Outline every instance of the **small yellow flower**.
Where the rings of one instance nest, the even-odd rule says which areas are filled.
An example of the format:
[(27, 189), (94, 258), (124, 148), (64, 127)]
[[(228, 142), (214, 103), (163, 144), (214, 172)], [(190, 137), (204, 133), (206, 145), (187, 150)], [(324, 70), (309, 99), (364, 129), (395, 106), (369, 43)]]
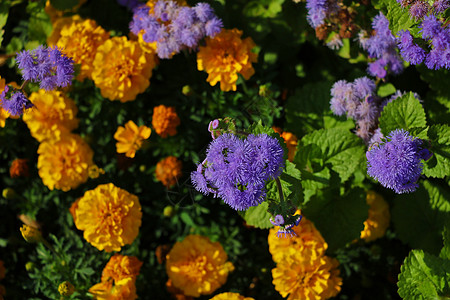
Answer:
[(84, 237), (88, 242), (101, 251), (105, 250), (106, 252), (119, 251), (124, 245), (131, 244), (138, 235), (142, 216), (141, 207), (138, 197), (110, 183), (97, 186), (94, 190), (88, 190), (76, 203), (73, 208), (74, 222), (76, 227), (80, 230), (84, 231)]
[(41, 242), (42, 240), (42, 235), (39, 229), (36, 228), (28, 225), (24, 224), (20, 229), (21, 232), (23, 237), (26, 241), (30, 243), (34, 243)]
[(96, 86), (100, 88), (102, 96), (111, 100), (119, 100), (123, 102), (131, 101), (135, 99), (137, 95), (145, 91), (150, 84), (149, 80), (156, 62), (155, 54), (150, 54), (142, 50), (137, 41), (130, 41), (125, 37), (114, 37), (107, 40), (98, 47), (93, 63), (92, 79), (94, 80)]
[(101, 175), (105, 174), (105, 171), (101, 168), (100, 168), (96, 165), (93, 165), (88, 168), (89, 178), (94, 179), (98, 178)]
[(125, 256), (118, 254), (114, 254), (106, 265), (102, 273), (101, 282), (93, 286), (88, 291), (93, 294), (95, 299), (101, 300), (99, 299), (111, 300), (115, 299), (120, 300), (133, 300), (137, 298), (135, 284), (136, 278), (139, 274), (140, 269), (143, 263), (133, 256)]
[(61, 296), (71, 296), (75, 291), (75, 287), (68, 281), (63, 281), (58, 287), (58, 292), (59, 292)]
[(177, 181), (182, 175), (182, 162), (173, 156), (170, 156), (165, 158), (158, 162), (156, 166), (155, 175), (157, 180), (162, 182), (164, 186), (169, 188), (175, 185)]
[(173, 247), (167, 256), (166, 269), (168, 276), (172, 280), (173, 286), (183, 291), (186, 296), (198, 297), (201, 295), (207, 295), (211, 294), (225, 283), (227, 279), (228, 273), (234, 270), (234, 266), (231, 262), (227, 262), (228, 257), (223, 248), (218, 242), (213, 243), (206, 237), (198, 235), (189, 235), (181, 242), (177, 242)]
[(367, 191), (366, 203), (370, 206), (368, 214), (368, 219), (364, 223), (364, 229), (361, 233), (360, 238), (368, 242), (378, 239), (384, 235), (389, 225), (390, 220), (390, 216), (389, 207), (386, 201), (378, 194), (373, 191)]
[(163, 105), (160, 105), (153, 108), (152, 125), (158, 135), (165, 139), (168, 135), (173, 137), (177, 132), (176, 127), (180, 124), (180, 120), (176, 112), (174, 107), (167, 107)]
[(42, 179), (43, 183), (51, 190), (58, 189), (65, 191), (76, 188), (81, 184), (87, 181), (89, 173), (89, 168), (93, 163), (93, 152), (89, 145), (79, 136), (72, 133), (67, 135), (63, 135), (59, 141), (51, 140), (45, 141), (41, 143), (37, 151), (39, 155), (37, 164), (39, 171), (39, 175)]
[(40, 142), (50, 139), (58, 140), (62, 135), (67, 134), (78, 127), (79, 121), (76, 117), (78, 110), (74, 101), (68, 98), (61, 91), (46, 91), (42, 89), (37, 92), (32, 93), (29, 98), (35, 108), (23, 115), (23, 119), (30, 130), (31, 135)]
[(81, 64), (81, 71), (77, 79), (81, 81), (85, 78), (92, 78), (93, 67), (93, 63), (97, 50), (97, 48), (109, 39), (109, 33), (107, 32), (93, 20), (88, 19), (84, 20), (75, 19), (70, 23), (61, 27), (59, 38), (55, 44), (62, 49), (67, 56), (72, 57), (77, 64)]
[(340, 291), (342, 283), (342, 279), (339, 275), (339, 271), (337, 268), (340, 263), (336, 260), (326, 256), (316, 257), (305, 255), (305, 253), (296, 252), (291, 255), (287, 256), (281, 261), (277, 263), (277, 267), (272, 270), (273, 282), (276, 290), (284, 297), (288, 296), (287, 300), (295, 300), (299, 299), (306, 300), (327, 299), (336, 296)]
[(117, 153), (125, 153), (125, 156), (132, 158), (136, 157), (135, 156), (135, 152), (140, 149), (144, 140), (149, 138), (152, 130), (148, 127), (143, 125), (138, 127), (134, 122), (130, 120), (125, 125), (125, 127), (119, 126), (115, 134), (114, 133), (114, 137), (118, 142), (116, 143)]
[(219, 82), (221, 91), (236, 91), (236, 82), (238, 78), (238, 74), (241, 74), (247, 81), (255, 72), (252, 66), (257, 60), (257, 54), (251, 51), (256, 46), (250, 36), (243, 40), (241, 39), (242, 31), (235, 29), (222, 29), (222, 31), (213, 38), (205, 38), (206, 46), (200, 46), (197, 55), (197, 62), (198, 70), (202, 71), (205, 70), (208, 74), (207, 82), (214, 86)]
[(255, 300), (254, 298), (248, 297), (243, 296), (237, 293), (227, 292), (216, 295), (209, 300)]

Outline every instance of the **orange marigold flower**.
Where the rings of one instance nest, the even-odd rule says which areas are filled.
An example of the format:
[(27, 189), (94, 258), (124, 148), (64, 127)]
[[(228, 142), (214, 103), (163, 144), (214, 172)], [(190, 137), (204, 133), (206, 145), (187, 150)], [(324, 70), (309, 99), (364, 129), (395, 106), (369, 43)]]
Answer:
[(278, 133), (279, 133), (282, 138), (283, 138), (288, 149), (288, 160), (292, 162), (295, 156), (298, 142), (298, 138), (292, 133), (284, 131), (281, 128), (277, 127), (273, 127), (273, 130)]
[(79, 120), (76, 116), (78, 112), (75, 102), (67, 97), (61, 91), (46, 91), (42, 89), (37, 92), (32, 93), (29, 98), (35, 108), (23, 115), (23, 119), (30, 130), (31, 135), (40, 142), (51, 139), (59, 140), (61, 136), (67, 134), (78, 127)]
[(74, 222), (76, 227), (80, 230), (84, 231), (84, 238), (96, 248), (107, 252), (116, 251), (120, 251), (122, 246), (132, 243), (138, 234), (142, 216), (141, 207), (138, 197), (110, 183), (97, 186), (94, 190), (90, 190), (86, 191), (83, 197), (79, 199), (75, 212)]
[(63, 26), (60, 31), (60, 36), (56, 43), (56, 46), (60, 47), (66, 55), (73, 58), (76, 64), (81, 64), (81, 71), (77, 79), (81, 81), (87, 78), (92, 78), (93, 67), (93, 63), (97, 50), (97, 48), (109, 39), (109, 33), (107, 32), (93, 20), (88, 19), (86, 20), (76, 20)]
[(182, 162), (173, 156), (168, 156), (158, 162), (156, 166), (155, 175), (157, 180), (162, 182), (163, 185), (169, 188), (175, 185), (180, 177), (182, 176)]
[(296, 252), (291, 255), (286, 257), (281, 261), (277, 263), (277, 267), (272, 270), (273, 282), (276, 290), (284, 297), (288, 296), (288, 300), (300, 299), (305, 300), (327, 299), (336, 296), (340, 291), (342, 283), (342, 279), (339, 275), (339, 271), (337, 268), (340, 262), (327, 256), (315, 257), (300, 252)]
[(177, 300), (191, 300), (195, 299), (193, 297), (184, 295), (182, 290), (178, 289), (179, 288), (174, 287), (171, 279), (167, 279), (169, 280), (166, 283), (166, 287), (167, 291), (171, 294), (172, 298), (176, 299)]
[[(270, 228), (268, 238), (269, 250), (272, 255), (273, 260), (278, 263), (283, 261), (284, 257), (291, 255), (295, 252), (301, 253), (313, 258), (323, 256), (328, 246), (321, 234), (315, 227), (313, 223), (303, 216), (302, 220), (298, 226), (294, 226), (293, 229), (297, 235), (290, 238), (279, 238), (275, 235), (279, 228)], [(300, 210), (295, 213), (300, 215)]]
[(135, 284), (136, 278), (139, 274), (140, 269), (143, 263), (133, 256), (127, 256), (116, 254), (110, 258), (110, 259), (103, 270), (101, 279), (101, 283), (95, 285), (89, 289), (89, 292), (93, 294), (95, 299), (106, 299), (111, 300), (115, 299), (119, 300), (132, 300), (137, 298)]
[(208, 74), (207, 82), (213, 86), (220, 82), (220, 89), (223, 91), (236, 91), (236, 82), (238, 78), (238, 72), (247, 80), (254, 74), (254, 70), (251, 64), (257, 61), (257, 54), (251, 51), (256, 46), (250, 36), (243, 40), (241, 39), (242, 31), (235, 29), (222, 29), (222, 31), (213, 38), (206, 38), (206, 46), (200, 46), (197, 55), (197, 62), (198, 70), (202, 71), (205, 70)]
[[(47, 44), (50, 46), (55, 46), (60, 38), (61, 36), (61, 30), (65, 27), (75, 23), (80, 23), (84, 20), (78, 15), (72, 15), (74, 16), (66, 17), (59, 17), (55, 18), (52, 22), (53, 27), (52, 31), (50, 35), (47, 39)], [(47, 14), (49, 14), (48, 11)]]
[(94, 59), (92, 77), (96, 86), (100, 88), (102, 96), (111, 100), (118, 100), (125, 102), (134, 100), (138, 94), (144, 92), (150, 84), (149, 80), (152, 74), (152, 70), (156, 63), (155, 54), (150, 54), (143, 51), (137, 41), (130, 41), (125, 37), (114, 37), (105, 41), (102, 45), (97, 48), (97, 52)]
[(27, 163), (28, 161), (28, 159), (21, 159), (17, 158), (12, 162), (9, 172), (10, 170), (10, 177), (13, 178), (24, 177), (28, 177), (29, 175), (29, 168)]
[(254, 300), (254, 298), (248, 297), (243, 296), (238, 293), (226, 292), (217, 295), (210, 299), (211, 300)]
[(178, 116), (174, 107), (169, 107), (162, 105), (154, 107), (153, 111), (152, 124), (157, 134), (164, 138), (168, 136), (174, 136), (177, 132), (176, 127), (180, 124), (180, 120)]
[(117, 153), (125, 153), (125, 156), (132, 158), (136, 157), (135, 156), (135, 152), (140, 149), (144, 140), (149, 138), (152, 130), (148, 127), (143, 125), (138, 127), (134, 122), (130, 120), (125, 125), (125, 127), (119, 126), (113, 137), (119, 142), (116, 143)]
[(382, 196), (378, 194), (373, 191), (367, 191), (366, 201), (369, 206), (368, 219), (364, 223), (364, 229), (361, 233), (360, 238), (368, 242), (375, 240), (383, 236), (388, 228), (390, 220), (390, 216), (389, 207), (387, 203)]
[(177, 242), (173, 247), (167, 256), (166, 271), (174, 286), (182, 290), (185, 295), (189, 296), (198, 297), (201, 295), (207, 295), (212, 293), (225, 283), (227, 279), (228, 273), (234, 270), (234, 266), (231, 262), (227, 262), (228, 257), (220, 243), (216, 242), (212, 242), (206, 237), (198, 235), (189, 235), (181, 242)]
[(4, 279), (5, 277), (6, 272), (6, 268), (4, 266), (4, 261), (2, 260), (0, 260), (0, 280)]
[(48, 140), (41, 143), (37, 152), (39, 154), (37, 166), (39, 170), (39, 175), (42, 179), (43, 183), (51, 190), (56, 189), (67, 191), (77, 187), (88, 180), (89, 172), (89, 168), (93, 163), (93, 151), (85, 141), (78, 135), (72, 134), (62, 135), (60, 140)]

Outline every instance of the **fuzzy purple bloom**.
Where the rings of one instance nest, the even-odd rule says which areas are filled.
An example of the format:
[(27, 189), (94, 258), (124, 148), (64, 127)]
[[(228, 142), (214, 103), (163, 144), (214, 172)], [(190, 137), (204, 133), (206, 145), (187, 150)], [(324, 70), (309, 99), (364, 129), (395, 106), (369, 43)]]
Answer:
[(422, 63), (426, 56), (425, 50), (420, 47), (413, 42), (413, 38), (410, 32), (403, 30), (399, 32), (398, 44), (400, 51), (400, 53), (404, 59), (414, 65), (418, 65), (418, 64)]
[(21, 91), (12, 90), (10, 93), (8, 84), (6, 85), (4, 91), (0, 95), (0, 106), (2, 107), (9, 113), (13, 116), (21, 116), (25, 110), (30, 108), (34, 106), (26, 97)]
[(416, 1), (414, 4), (413, 3), (409, 9), (409, 11), (410, 15), (416, 19), (421, 19), (425, 16), (426, 16), (429, 11), (431, 7), (430, 6), (427, 2), (421, 1)]
[(435, 0), (433, 4), (434, 14), (437, 15), (442, 13), (450, 7), (450, 1), (448, 0)]
[(324, 23), (324, 19), (325, 19), (327, 15), (328, 5), (327, 0), (307, 0), (306, 3), (306, 7), (308, 11), (307, 19), (310, 25), (314, 28), (316, 28)]
[(422, 140), (414, 138), (406, 130), (400, 129), (391, 132), (384, 143), (378, 144), (373, 144), (371, 148), (366, 154), (368, 167), (367, 171), (370, 176), (379, 181), (382, 186), (394, 190), (397, 194), (414, 192), (418, 186), (417, 182), (422, 172), (422, 165), (421, 160), (427, 157), (422, 150)]

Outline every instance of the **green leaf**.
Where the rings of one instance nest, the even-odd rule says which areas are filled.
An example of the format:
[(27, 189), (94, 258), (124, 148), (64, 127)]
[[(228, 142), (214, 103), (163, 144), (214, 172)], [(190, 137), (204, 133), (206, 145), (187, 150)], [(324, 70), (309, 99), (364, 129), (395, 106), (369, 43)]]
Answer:
[(444, 227), (443, 234), (443, 242), (444, 246), (441, 250), (439, 255), (441, 259), (449, 260), (450, 262), (450, 230), (448, 226), (449, 224), (450, 226), (450, 220), (447, 220), (446, 226)]
[(22, 50), (23, 46), (23, 43), (21, 39), (17, 37), (12, 37), (9, 43), (6, 47), (6, 53), (9, 54), (14, 54)]
[(40, 11), (30, 16), (28, 29), (29, 35), (30, 40), (37, 40), (42, 44), (46, 43), (47, 37), (51, 34), (52, 30), (52, 26), (49, 15), (43, 11)]
[(276, 17), (278, 13), (282, 11), (282, 5), (285, 0), (258, 0), (256, 1), (249, 1), (246, 5), (243, 10), (244, 14), (250, 17), (255, 17), (272, 18)]
[(365, 158), (365, 153), (366, 149), (361, 139), (347, 130), (337, 128), (332, 129), (324, 129), (316, 131), (303, 137), (301, 141), (302, 146), (313, 144), (319, 146), (322, 152), (322, 157), (325, 164), (331, 164), (331, 169), (338, 173), (342, 181), (345, 182), (356, 170)]
[(446, 299), (443, 297), (448, 296), (448, 290), (450, 275), (450, 261), (444, 260), (424, 252), (421, 250), (412, 250), (401, 267), (401, 272), (399, 275), (398, 288), (399, 286), (398, 294), (404, 299)]
[(387, 84), (383, 84), (378, 88), (377, 95), (381, 97), (386, 97), (395, 93), (396, 91), (396, 90), (395, 86), (390, 83), (385, 83)]
[[(302, 201), (303, 198), (301, 186), (301, 172), (296, 168), (294, 164), (287, 160), (285, 169), (279, 178), (282, 187), (284, 199), (292, 201), (293, 204), (298, 207)], [(267, 198), (274, 199), (280, 201), (278, 190), (275, 180), (271, 180), (267, 185)]]
[(339, 248), (343, 247), (347, 244), (360, 237), (360, 233), (364, 228), (363, 222), (367, 219), (369, 206), (366, 203), (366, 192), (360, 188), (356, 188), (344, 195), (340, 196), (333, 192), (323, 193), (313, 196), (302, 211), (305, 216), (312, 221), (323, 236), (329, 247), (329, 251), (334, 251)]
[(444, 124), (440, 124), (431, 126), (428, 131), (428, 136), (430, 140), (431, 144), (431, 149), (430, 149), (433, 154), (432, 158), (425, 162), (423, 174), (426, 176), (431, 177), (443, 178), (450, 174), (450, 126)]
[(391, 211), (392, 219), (396, 232), (400, 240), (414, 248), (422, 249), (433, 254), (438, 254), (442, 246), (442, 237), (441, 233), (447, 218), (450, 212), (450, 194), (448, 190), (432, 182), (425, 180), (420, 188), (415, 193), (399, 195), (394, 199), (394, 205)]
[(268, 209), (268, 203), (269, 202), (265, 201), (255, 207), (251, 207), (245, 211), (243, 217), (248, 225), (253, 226), (257, 228), (265, 229), (273, 227), (274, 226), (270, 223), (269, 219), (272, 215), (267, 211)]
[(78, 4), (79, 2), (79, 0), (50, 0), (51, 5), (58, 10), (68, 10), (72, 8)]
[(414, 26), (417, 22), (413, 20), (409, 13), (407, 9), (402, 8), (400, 4), (395, 0), (373, 0), (372, 3), (374, 7), (382, 11), (386, 17), (389, 21), (389, 27), (393, 35), (396, 36), (398, 31), (402, 30), (406, 30)]
[(9, 12), (9, 4), (4, 3), (0, 3), (0, 46), (3, 40), (3, 35), (4, 31), (3, 28), (5, 25), (6, 24)]
[(409, 91), (409, 93), (387, 104), (384, 108), (379, 119), (381, 131), (386, 136), (392, 131), (396, 129), (402, 129), (409, 130), (415, 127), (426, 127), (426, 123), (425, 112), (420, 102), (415, 98), (413, 93)]

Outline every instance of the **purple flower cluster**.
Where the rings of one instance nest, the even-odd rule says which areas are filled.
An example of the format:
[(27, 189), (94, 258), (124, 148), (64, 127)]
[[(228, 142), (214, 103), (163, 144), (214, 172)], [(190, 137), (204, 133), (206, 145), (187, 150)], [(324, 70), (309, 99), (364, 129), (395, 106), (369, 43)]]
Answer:
[(17, 54), (16, 60), (19, 68), (20, 69), (24, 80), (40, 83), (40, 88), (47, 90), (52, 90), (58, 87), (65, 87), (71, 84), (74, 72), (73, 59), (68, 57), (60, 51), (57, 47), (51, 48), (47, 48), (43, 46), (39, 46), (37, 49), (28, 51), (23, 51)]
[(427, 149), (422, 147), (423, 141), (410, 136), (409, 132), (402, 129), (398, 129), (391, 132), (385, 141), (379, 144), (373, 144), (366, 154), (367, 160), (367, 171), (370, 176), (379, 181), (382, 186), (392, 189), (398, 194), (411, 192), (415, 191), (418, 186), (417, 182), (422, 172), (422, 159), (427, 160), (432, 156), (431, 152)]
[(159, 58), (168, 58), (186, 48), (195, 49), (199, 41), (206, 36), (213, 37), (222, 30), (223, 24), (221, 20), (215, 15), (213, 10), (209, 4), (201, 2), (197, 3), (195, 7), (180, 6), (174, 1), (169, 1), (159, 0), (152, 9), (145, 5), (139, 7), (135, 9), (133, 19), (130, 25), (130, 31), (137, 35), (143, 30), (143, 40), (148, 43), (153, 42), (157, 42), (157, 53)]
[(295, 219), (294, 222), (289, 224), (285, 224), (284, 219), (281, 215), (276, 215), (274, 219), (270, 218), (270, 222), (275, 226), (279, 226), (280, 227), (276, 234), (278, 238), (282, 238), (282, 237), (286, 238), (290, 238), (297, 235), (294, 230), (293, 228), (294, 226), (298, 226), (302, 218), (302, 216), (300, 215), (292, 216), (296, 218)]
[(324, 20), (329, 16), (339, 10), (339, 5), (338, 7), (337, 1), (327, 0), (306, 0), (306, 7), (308, 11), (307, 20), (310, 25), (314, 28), (324, 24)]
[(8, 85), (6, 85), (3, 92), (0, 95), (0, 106), (2, 107), (9, 113), (13, 116), (19, 116), (23, 114), (26, 109), (33, 107), (33, 104), (26, 98), (24, 94), (20, 91), (15, 90), (11, 91)]
[(369, 63), (368, 72), (371, 75), (381, 78), (385, 78), (387, 74), (387, 71), (397, 74), (401, 73), (403, 69), (402, 61), (397, 52), (397, 43), (389, 28), (389, 22), (385, 16), (381, 13), (374, 17), (372, 24), (372, 28), (375, 30), (376, 34), (368, 39), (365, 39), (363, 43), (361, 43), (361, 47), (368, 51), (370, 57), (377, 59), (373, 62)]
[(356, 79), (353, 83), (342, 80), (338, 81), (332, 86), (331, 93), (330, 107), (334, 114), (340, 116), (345, 114), (356, 121), (358, 130), (355, 133), (365, 141), (368, 142), (377, 123), (380, 112), (380, 99), (375, 94), (375, 89), (376, 87), (374, 81), (366, 77)]
[(235, 210), (245, 210), (252, 206), (256, 206), (265, 200), (266, 195), (265, 184), (267, 180), (277, 178), (281, 173), (284, 166), (283, 154), (283, 150), (278, 141), (278, 140), (265, 134), (255, 135), (250, 135), (245, 139), (241, 139), (234, 134), (224, 133), (210, 143), (205, 160), (197, 166), (197, 170), (191, 173), (191, 179), (193, 184), (196, 189), (206, 195), (210, 193), (220, 197)]
[(450, 7), (450, 0), (435, 0), (431, 7), (427, 1), (419, 0), (397, 0), (398, 4), (399, 2), (403, 8), (409, 8), (409, 12), (412, 17), (416, 19), (421, 19), (430, 13), (435, 14), (433, 15), (438, 15), (442, 13)]

